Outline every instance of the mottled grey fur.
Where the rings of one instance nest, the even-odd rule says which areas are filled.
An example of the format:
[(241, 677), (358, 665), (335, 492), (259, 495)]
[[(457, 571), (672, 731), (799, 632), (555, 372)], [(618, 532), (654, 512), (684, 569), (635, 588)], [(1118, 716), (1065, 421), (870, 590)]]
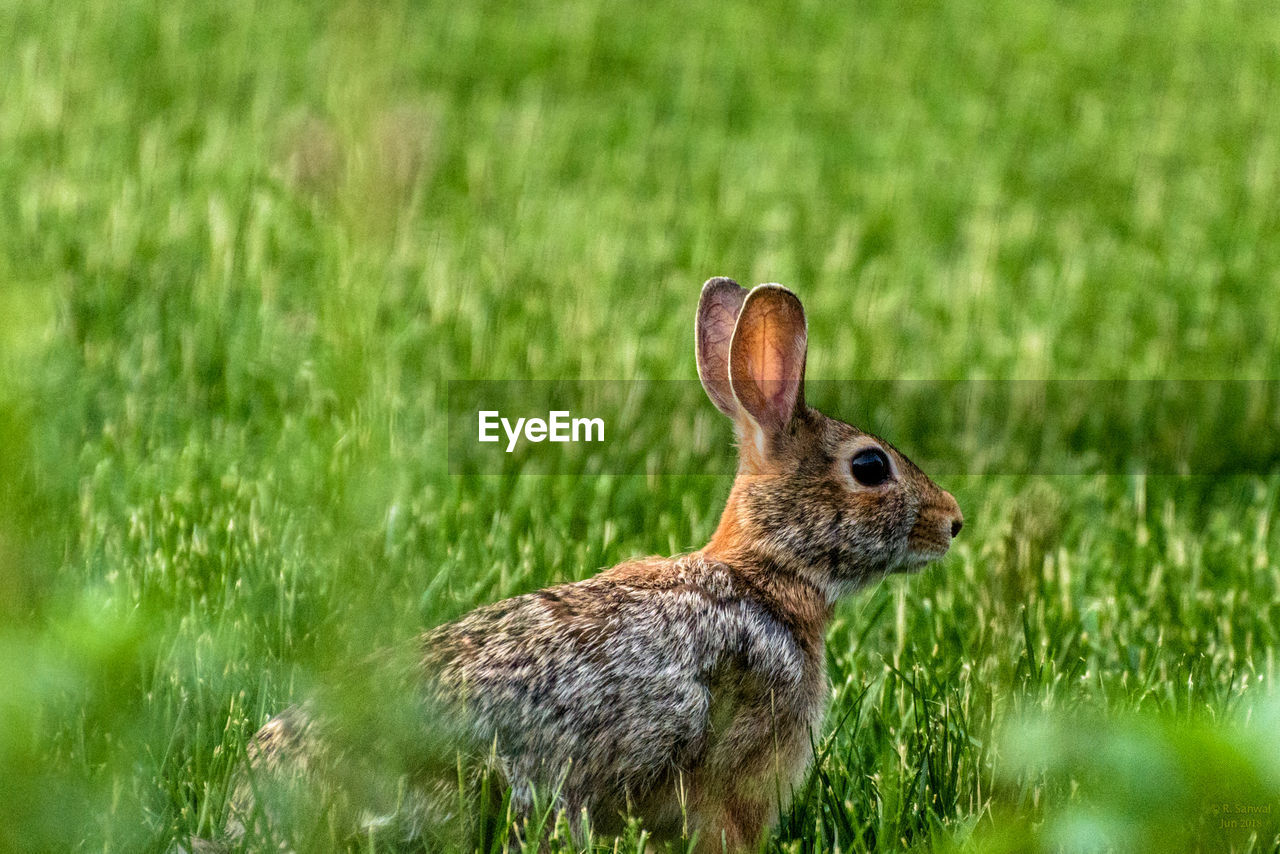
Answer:
[[(679, 834), (685, 805), (675, 796), (683, 773), (686, 791), (697, 783), (695, 775), (738, 764), (746, 751), (758, 750), (761, 736), (776, 729), (793, 730), (804, 741), (820, 720), (825, 682), (820, 668), (822, 639), (798, 637), (785, 614), (778, 613), (768, 592), (753, 586), (724, 565), (693, 554), (663, 566), (661, 581), (655, 581), (642, 562), (627, 563), (601, 576), (518, 597), (482, 608), (425, 636), (425, 654), (441, 691), (462, 701), (478, 742), (495, 738), (502, 747), (506, 776), (520, 786), (533, 781), (560, 786), (564, 807), (575, 817), (586, 807), (599, 831), (614, 831), (628, 806), (639, 808), (656, 837)], [(737, 716), (737, 707), (782, 709), (788, 720)]]

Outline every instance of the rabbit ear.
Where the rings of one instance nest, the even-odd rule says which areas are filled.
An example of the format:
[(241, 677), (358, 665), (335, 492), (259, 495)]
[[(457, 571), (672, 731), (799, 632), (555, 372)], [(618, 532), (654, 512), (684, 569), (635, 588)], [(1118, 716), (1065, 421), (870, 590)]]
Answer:
[(729, 372), (730, 345), (740, 310), (748, 292), (733, 280), (722, 277), (716, 277), (708, 280), (703, 286), (697, 312), (695, 329), (697, 369), (703, 386), (712, 401), (722, 413), (734, 418), (738, 417), (739, 409), (731, 387)]
[(807, 346), (807, 327), (802, 305), (794, 293), (779, 285), (766, 283), (751, 290), (740, 312), (730, 347), (730, 380), (734, 397), (745, 412), (768, 434), (776, 434), (785, 429), (795, 414), (803, 408), (803, 383)]

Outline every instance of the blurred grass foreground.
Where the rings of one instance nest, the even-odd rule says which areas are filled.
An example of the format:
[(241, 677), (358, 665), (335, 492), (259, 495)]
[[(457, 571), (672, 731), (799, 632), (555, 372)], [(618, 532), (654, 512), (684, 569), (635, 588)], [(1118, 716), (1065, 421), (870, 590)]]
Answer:
[[(632, 555), (686, 551), (706, 542), (729, 486), (718, 472), (731, 464), (731, 431), (705, 400), (680, 413), (613, 473), (450, 475), (446, 420), (448, 381), (695, 380), (691, 328), (699, 283), (714, 274), (790, 284), (810, 313), (809, 377), (826, 382), (848, 421), (881, 424), (907, 454), (926, 453), (968, 519), (951, 557), (920, 576), (887, 581), (841, 605), (829, 634), (832, 706), (814, 770), (768, 843), (770, 851), (1276, 851), (1280, 843), (1280, 713), (1274, 688), (1280, 639), (1280, 481), (1261, 420), (1231, 399), (1185, 417), (1211, 458), (1151, 474), (1108, 438), (1142, 431), (1125, 396), (1100, 397), (1077, 446), (1046, 450), (1037, 469), (975, 466), (984, 446), (939, 433), (973, 426), (925, 400), (888, 411), (842, 381), (1276, 381), (1280, 351), (1280, 15), (1266, 2), (649, 3), (304, 3), (8, 0), (0, 19), (0, 851), (154, 851), (222, 828), (230, 778), (254, 729), (289, 703), (330, 694), (376, 757), (396, 742), (402, 707), (370, 656), (483, 602), (590, 573)], [(320, 809), (296, 850), (400, 850), (394, 838), (346, 838)], [(374, 767), (372, 786), (396, 782), (395, 756)], [(599, 849), (642, 850), (641, 827)], [(1010, 426), (1034, 438), (1036, 416)]]

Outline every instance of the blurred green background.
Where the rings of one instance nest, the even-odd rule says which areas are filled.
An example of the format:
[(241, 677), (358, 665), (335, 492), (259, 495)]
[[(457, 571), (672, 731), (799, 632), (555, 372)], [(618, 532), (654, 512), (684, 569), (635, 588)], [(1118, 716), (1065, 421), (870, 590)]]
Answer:
[[(805, 300), (811, 329), (810, 377), (825, 379), (1276, 379), (1280, 351), (1280, 16), (1268, 2), (645, 3), (302, 3), (8, 0), (0, 16), (0, 851), (162, 851), (173, 840), (222, 826), (228, 779), (251, 733), (273, 712), (334, 681), (360, 682), (370, 652), (488, 600), (587, 574), (631, 555), (689, 550), (706, 542), (730, 483), (725, 476), (449, 476), (443, 413), (448, 379), (694, 379), (691, 324), (700, 282), (712, 275), (790, 284)], [(945, 478), (968, 519), (951, 557), (919, 577), (891, 580), (844, 603), (828, 635), (834, 697), (817, 768), (768, 844), (772, 851), (1275, 851), (1280, 843), (1280, 708), (1272, 692), (1280, 628), (1280, 476), (1265, 471), (1226, 478), (963, 476)], [(729, 426), (710, 417), (727, 457)]]

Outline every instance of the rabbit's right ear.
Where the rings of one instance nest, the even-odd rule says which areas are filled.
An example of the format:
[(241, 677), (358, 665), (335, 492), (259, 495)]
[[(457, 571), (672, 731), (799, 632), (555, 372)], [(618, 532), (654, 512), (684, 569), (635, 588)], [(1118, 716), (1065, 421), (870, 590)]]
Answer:
[(741, 412), (732, 390), (729, 371), (730, 348), (738, 316), (748, 292), (731, 279), (715, 276), (703, 285), (697, 312), (695, 329), (697, 366), (702, 385), (712, 401), (722, 413), (736, 419)]

